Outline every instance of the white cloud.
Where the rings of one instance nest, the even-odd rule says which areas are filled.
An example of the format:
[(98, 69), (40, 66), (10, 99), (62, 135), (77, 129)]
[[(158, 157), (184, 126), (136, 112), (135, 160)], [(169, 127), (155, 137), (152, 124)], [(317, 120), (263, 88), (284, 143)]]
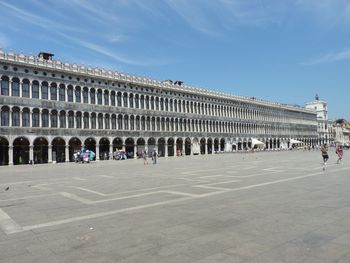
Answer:
[(9, 40), (4, 34), (0, 33), (0, 48), (4, 48), (8, 47), (10, 43)]
[(317, 58), (312, 59), (302, 63), (300, 64), (305, 65), (313, 65), (331, 63), (346, 60), (350, 60), (350, 49), (348, 49), (338, 52), (331, 52), (327, 54), (325, 54)]

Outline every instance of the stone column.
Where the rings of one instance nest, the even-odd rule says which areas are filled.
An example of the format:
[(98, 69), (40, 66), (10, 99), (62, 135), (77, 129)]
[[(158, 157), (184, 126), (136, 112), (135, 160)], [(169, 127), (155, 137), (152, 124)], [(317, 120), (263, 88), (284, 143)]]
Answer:
[(110, 144), (109, 147), (109, 160), (113, 160), (113, 144)]
[(165, 144), (165, 148), (164, 151), (165, 149), (164, 157), (168, 157), (168, 146), (166, 142)]
[(100, 155), (99, 144), (96, 144), (96, 154), (95, 152), (96, 156), (95, 154), (96, 160), (97, 161), (101, 160), (100, 159)]
[(34, 164), (34, 154), (33, 147), (35, 146), (31, 145), (29, 147), (29, 163)]
[(137, 158), (136, 152), (137, 154), (137, 148), (136, 144), (134, 144), (133, 149), (134, 149), (133, 152), (133, 158), (137, 159), (135, 158)]
[(69, 158), (69, 145), (66, 145), (65, 148), (65, 162), (69, 162), (70, 161)]
[(13, 146), (9, 146), (9, 150), (8, 154), (9, 160), (9, 165), (13, 165)]
[(52, 161), (52, 146), (50, 145), (48, 145), (48, 163), (52, 163), (53, 159)]

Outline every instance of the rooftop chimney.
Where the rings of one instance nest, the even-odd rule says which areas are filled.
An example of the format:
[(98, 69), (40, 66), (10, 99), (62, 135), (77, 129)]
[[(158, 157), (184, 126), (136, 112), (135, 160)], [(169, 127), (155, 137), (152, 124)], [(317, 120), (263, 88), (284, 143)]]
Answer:
[(40, 52), (38, 55), (38, 57), (43, 59), (46, 60), (52, 60), (52, 58), (54, 55), (54, 54), (46, 52)]

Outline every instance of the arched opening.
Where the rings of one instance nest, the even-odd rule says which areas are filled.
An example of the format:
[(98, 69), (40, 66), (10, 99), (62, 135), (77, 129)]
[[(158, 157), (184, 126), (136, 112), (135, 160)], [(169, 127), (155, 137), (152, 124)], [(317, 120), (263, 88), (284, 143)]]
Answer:
[(101, 138), (99, 142), (99, 154), (100, 160), (108, 160), (109, 158), (110, 153), (109, 152), (110, 141), (106, 138)]
[(143, 138), (139, 138), (137, 141), (137, 155), (140, 159), (142, 156), (142, 154), (145, 149), (145, 140)]
[(34, 158), (34, 164), (48, 163), (48, 142), (45, 138), (41, 137), (35, 139), (34, 144), (33, 142), (34, 148), (33, 147)]
[(2, 137), (0, 137), (0, 166), (4, 165), (8, 165), (9, 163), (9, 144), (8, 140)]
[(174, 140), (173, 138), (169, 138), (168, 141), (168, 156), (174, 156)]
[(244, 141), (242, 145), (243, 149), (243, 150), (247, 150), (248, 148), (247, 149), (248, 145), (246, 141)]
[(69, 159), (71, 162), (74, 161), (74, 154), (81, 150), (82, 146), (81, 140), (75, 137), (74, 137), (69, 140)]
[(134, 140), (131, 138), (127, 138), (125, 141), (125, 149), (127, 157), (128, 158), (134, 158)]
[(206, 153), (206, 149), (205, 145), (206, 143), (205, 142), (205, 138), (201, 138), (200, 143), (200, 152), (201, 154), (205, 154)]
[(185, 141), (185, 155), (191, 155), (191, 150), (192, 152), (191, 145), (192, 147), (191, 143), (191, 139), (190, 138), (186, 138)]
[(194, 138), (192, 142), (192, 151), (193, 155), (197, 155), (200, 154), (200, 146), (198, 138)]
[(29, 140), (23, 137), (18, 137), (20, 138), (15, 139), (13, 143), (13, 157), (14, 165), (23, 164), (28, 164), (29, 162)]
[(252, 142), (250, 139), (247, 143), (247, 149), (251, 149), (252, 147)]
[(57, 163), (61, 162), (65, 162), (65, 142), (62, 138), (56, 137), (52, 142), (52, 160), (57, 162)]
[(176, 155), (178, 156), (182, 156), (184, 153), (183, 144), (183, 140), (182, 138), (178, 138), (176, 141)]
[(238, 147), (238, 150), (242, 150), (242, 142), (238, 142), (238, 146), (237, 144)]
[(165, 140), (164, 138), (160, 138), (159, 140), (158, 138), (158, 155), (161, 157), (165, 157)]
[(150, 138), (149, 138), (147, 142), (148, 146), (148, 155), (151, 156), (151, 155), (153, 151), (153, 150), (157, 150), (156, 147), (156, 140), (152, 137)]
[(213, 148), (213, 144), (212, 146), (213, 143), (211, 138), (208, 138), (207, 143), (207, 150), (208, 154), (212, 154)]
[(94, 138), (89, 137), (89, 138), (86, 139), (84, 143), (84, 147), (85, 149), (93, 152), (94, 160), (96, 159), (96, 142)]
[(225, 151), (225, 140), (223, 137), (220, 141), (220, 151), (223, 152)]
[(219, 140), (220, 139), (216, 138), (214, 140), (214, 152), (218, 152), (219, 150)]
[(120, 138), (118, 137), (114, 139), (112, 143), (113, 145), (113, 152), (122, 150), (123, 146), (123, 140)]

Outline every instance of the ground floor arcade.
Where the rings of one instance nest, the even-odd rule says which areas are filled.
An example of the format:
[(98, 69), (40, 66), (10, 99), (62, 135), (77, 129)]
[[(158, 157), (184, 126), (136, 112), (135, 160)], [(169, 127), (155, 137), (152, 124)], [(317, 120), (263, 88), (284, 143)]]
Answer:
[[(290, 138), (260, 138), (256, 139), (252, 138), (236, 137), (229, 138), (225, 137), (128, 137), (94, 137), (50, 136), (31, 136), (14, 137), (8, 136), (0, 136), (0, 165), (34, 164), (68, 162), (73, 161), (73, 154), (78, 151), (83, 147), (96, 153), (95, 160), (103, 160), (110, 159), (116, 151), (125, 151), (128, 158), (135, 158), (140, 157), (143, 151), (150, 153), (155, 149), (161, 157), (168, 157), (189, 155), (210, 154), (221, 152), (226, 152), (245, 151), (253, 149), (266, 150), (273, 150), (288, 149), (292, 146), (290, 142)], [(311, 146), (317, 144), (317, 139), (307, 138), (297, 138), (306, 145)], [(260, 145), (254, 144), (255, 140), (259, 140)]]

